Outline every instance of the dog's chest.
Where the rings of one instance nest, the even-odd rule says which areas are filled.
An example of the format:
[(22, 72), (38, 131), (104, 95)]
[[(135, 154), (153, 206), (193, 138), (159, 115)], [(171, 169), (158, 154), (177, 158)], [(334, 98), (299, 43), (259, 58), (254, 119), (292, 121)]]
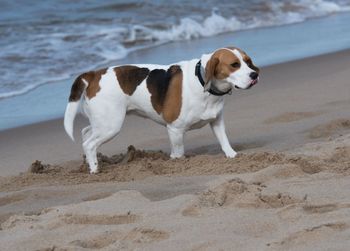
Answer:
[(217, 102), (213, 103), (208, 103), (197, 106), (192, 107), (188, 119), (188, 127), (190, 130), (193, 129), (198, 129), (215, 120), (221, 112), (223, 108), (224, 103), (222, 102)]

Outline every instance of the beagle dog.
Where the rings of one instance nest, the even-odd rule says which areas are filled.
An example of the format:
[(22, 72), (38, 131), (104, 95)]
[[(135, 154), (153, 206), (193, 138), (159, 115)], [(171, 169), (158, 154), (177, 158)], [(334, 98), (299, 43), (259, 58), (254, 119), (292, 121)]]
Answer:
[(231, 93), (232, 89), (249, 89), (257, 83), (259, 78), (259, 69), (253, 63), (250, 57), (241, 49), (232, 47), (218, 49), (212, 53), (202, 55), (200, 59), (195, 59), (188, 61), (183, 61), (169, 65), (140, 64), (128, 65), (121, 65), (84, 73), (76, 78), (72, 86), (64, 118), (64, 126), (67, 133), (74, 142), (73, 123), (81, 102), (82, 112), (88, 117), (90, 124), (82, 130), (82, 145), (91, 173), (98, 173), (97, 148), (117, 135), (121, 128), (126, 114), (133, 113), (150, 119), (162, 125), (166, 126), (171, 145), (171, 158), (181, 158), (184, 154), (183, 136), (186, 131), (200, 128), (209, 123), (227, 158), (234, 158), (237, 154), (232, 148), (226, 135), (223, 115), (224, 99), (226, 95)]

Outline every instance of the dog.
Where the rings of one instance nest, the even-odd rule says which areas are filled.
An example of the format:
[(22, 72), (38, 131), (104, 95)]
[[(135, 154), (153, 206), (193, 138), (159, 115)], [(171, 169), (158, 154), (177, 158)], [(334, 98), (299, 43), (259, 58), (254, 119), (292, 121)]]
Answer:
[(235, 89), (249, 89), (258, 82), (260, 69), (253, 64), (250, 57), (241, 49), (234, 47), (226, 47), (218, 49), (212, 53), (202, 55), (200, 59), (184, 61), (169, 65), (141, 64), (121, 65), (84, 73), (77, 77), (72, 86), (64, 117), (64, 129), (73, 141), (73, 124), (80, 105), (83, 113), (88, 117), (90, 124), (82, 130), (82, 145), (91, 173), (98, 173), (97, 148), (117, 135), (121, 128), (126, 114), (133, 113), (152, 120), (167, 127), (168, 134), (171, 145), (171, 158), (181, 158), (184, 154), (183, 136), (186, 131), (200, 128), (209, 123), (223, 151), (228, 158), (234, 158), (237, 154), (230, 145), (225, 129), (223, 116), (224, 98)]

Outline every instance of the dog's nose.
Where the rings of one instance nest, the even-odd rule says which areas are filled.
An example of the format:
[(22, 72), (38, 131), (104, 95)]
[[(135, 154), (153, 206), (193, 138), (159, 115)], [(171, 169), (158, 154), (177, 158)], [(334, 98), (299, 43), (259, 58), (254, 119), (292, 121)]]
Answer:
[(254, 80), (258, 78), (259, 74), (256, 72), (251, 72), (250, 75), (249, 75), (252, 80)]

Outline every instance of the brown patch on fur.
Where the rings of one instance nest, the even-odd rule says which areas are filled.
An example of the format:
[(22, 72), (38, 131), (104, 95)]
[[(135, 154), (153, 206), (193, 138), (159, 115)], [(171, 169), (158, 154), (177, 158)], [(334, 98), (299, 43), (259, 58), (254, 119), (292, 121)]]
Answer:
[(69, 102), (74, 102), (79, 101), (85, 89), (85, 85), (81, 78), (81, 76), (80, 76), (76, 78), (71, 88), (70, 96), (69, 97)]
[(164, 120), (168, 123), (175, 121), (178, 117), (180, 113), (182, 104), (182, 84), (183, 74), (181, 68), (178, 66), (173, 66), (168, 69), (172, 71), (172, 76), (173, 76), (170, 81), (168, 91), (167, 91), (163, 107), (163, 116)]
[(205, 70), (205, 76), (206, 80), (204, 88), (205, 91), (210, 89), (210, 81), (215, 75), (215, 71), (217, 66), (219, 62), (219, 59), (215, 57), (211, 57), (211, 59), (207, 62)]
[(79, 101), (85, 89), (85, 84), (83, 80), (83, 79), (88, 82), (88, 86), (86, 89), (86, 95), (89, 99), (93, 98), (100, 89), (99, 81), (100, 81), (102, 75), (106, 73), (107, 69), (108, 68), (106, 68), (95, 71), (91, 71), (81, 74), (74, 82), (71, 89), (71, 93), (69, 98), (69, 102), (74, 102)]
[(107, 70), (107, 68), (106, 68), (95, 71), (91, 71), (82, 75), (83, 80), (84, 79), (88, 82), (88, 86), (86, 90), (86, 96), (90, 99), (96, 96), (97, 92), (101, 91), (100, 90), (100, 86), (99, 84), (101, 77), (101, 76), (105, 74)]
[(232, 73), (239, 69), (241, 67), (232, 67), (231, 64), (235, 63), (239, 63), (240, 65), (240, 61), (238, 57), (233, 53), (225, 49), (218, 49), (212, 56), (208, 62), (206, 66), (206, 81), (208, 82), (211, 78), (215, 77), (217, 79), (224, 79), (226, 78)]
[(114, 70), (116, 74), (119, 84), (124, 93), (130, 96), (133, 94), (139, 84), (141, 84), (144, 79), (146, 78), (149, 73), (150, 72), (148, 68), (142, 68), (135, 66), (127, 65), (125, 66), (115, 67)]
[(107, 69), (103, 69), (96, 71), (87, 73), (85, 77), (84, 75), (83, 77), (89, 84), (86, 90), (86, 96), (90, 99), (96, 96), (97, 92), (101, 91), (100, 90), (100, 86), (99, 83), (102, 75), (106, 73)]
[(249, 67), (258, 73), (260, 72), (260, 70), (257, 66), (256, 67), (253, 63), (250, 57), (242, 50), (236, 47), (226, 47), (226, 48), (231, 50), (235, 50), (235, 49), (239, 51), (242, 56), (244, 61), (245, 61), (248, 66)]
[(151, 102), (153, 107), (158, 114), (163, 114), (164, 119), (168, 124), (176, 120), (180, 114), (182, 102), (181, 103), (182, 85), (182, 78), (183, 76), (181, 68), (177, 65), (173, 65), (166, 71), (162, 69), (158, 69), (152, 70), (149, 74), (147, 81), (147, 87), (151, 95)]

